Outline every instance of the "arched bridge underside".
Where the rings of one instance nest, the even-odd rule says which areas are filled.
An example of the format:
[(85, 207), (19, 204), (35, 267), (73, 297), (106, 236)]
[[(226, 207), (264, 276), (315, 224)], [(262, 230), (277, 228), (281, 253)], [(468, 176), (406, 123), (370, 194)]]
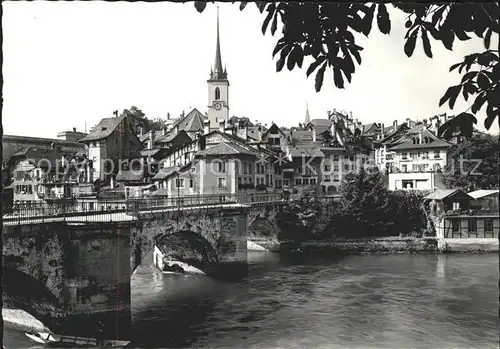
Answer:
[(25, 310), (53, 330), (76, 335), (95, 335), (97, 330), (95, 326), (100, 320), (110, 338), (129, 339), (131, 330), (130, 307), (130, 278), (134, 269), (154, 246), (164, 246), (165, 257), (185, 262), (210, 274), (228, 274), (222, 266), (238, 266), (231, 278), (247, 268), (247, 240), (253, 236), (279, 237), (280, 231), (275, 221), (281, 205), (264, 205), (260, 207), (241, 207), (210, 209), (185, 212), (141, 214), (138, 220), (123, 222), (73, 224), (65, 222), (58, 222), (12, 226), (3, 226), (4, 288), (4, 302), (6, 306)]

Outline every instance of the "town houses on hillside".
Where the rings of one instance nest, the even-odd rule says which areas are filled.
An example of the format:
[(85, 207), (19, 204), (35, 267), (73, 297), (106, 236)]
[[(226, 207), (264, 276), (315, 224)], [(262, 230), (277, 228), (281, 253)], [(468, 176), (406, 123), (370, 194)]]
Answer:
[(256, 192), (307, 192), (317, 196), (334, 196), (338, 194), (342, 182), (346, 175), (364, 168), (378, 168), (387, 178), (390, 190), (432, 190), (442, 186), (438, 176), (447, 164), (447, 151), (454, 145), (437, 137), (437, 129), (450, 118), (442, 114), (417, 122), (408, 119), (388, 125), (372, 122), (364, 125), (350, 113), (333, 109), (320, 118), (312, 118), (307, 105), (304, 120), (295, 127), (285, 129), (273, 122), (267, 126), (244, 117), (230, 116), (230, 91), (229, 74), (223, 65), (218, 18), (217, 20), (215, 58), (207, 83), (208, 97), (206, 113), (195, 108), (175, 118), (168, 116), (161, 129), (147, 129), (135, 125), (132, 115), (125, 114), (104, 118), (87, 134), (76, 130), (59, 133), (57, 139), (4, 136), (2, 178), (14, 201), (41, 201), (71, 199), (84, 201), (162, 196), (174, 197), (211, 194), (228, 195)]

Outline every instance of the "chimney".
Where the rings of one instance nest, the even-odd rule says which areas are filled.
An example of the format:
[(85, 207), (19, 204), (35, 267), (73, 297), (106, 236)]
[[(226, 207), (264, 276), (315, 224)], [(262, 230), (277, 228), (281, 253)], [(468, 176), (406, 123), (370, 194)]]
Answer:
[(73, 132), (76, 132), (76, 127), (73, 127)]
[(422, 132), (419, 132), (419, 144), (420, 144), (424, 143), (422, 141)]
[(219, 132), (224, 133), (225, 131), (225, 122), (226, 121), (222, 120), (220, 121), (219, 122)]
[(152, 130), (149, 131), (149, 132), (148, 149), (152, 149), (154, 148), (155, 138), (155, 132)]
[(406, 122), (407, 126), (411, 128), (411, 122), (410, 118), (406, 118)]
[(381, 123), (380, 130), (381, 137), (383, 138), (385, 134), (385, 128), (384, 123)]
[(351, 119), (353, 119), (353, 114), (351, 110), (349, 113), (349, 119), (353, 120)]
[(162, 130), (162, 134), (164, 137), (167, 133), (167, 127), (163, 127)]
[(179, 128), (178, 124), (176, 124), (173, 129), (174, 130), (174, 134), (178, 134), (179, 132)]
[(237, 136), (240, 138), (245, 140), (245, 142), (248, 138), (248, 128), (246, 122), (239, 121), (237, 131)]
[(313, 128), (312, 133), (312, 141), (315, 142), (316, 142), (317, 139), (317, 135), (316, 128)]
[(445, 123), (447, 120), (446, 114), (442, 114), (444, 115), (441, 115), (441, 125)]
[(262, 129), (260, 125), (259, 125), (257, 129), (257, 140), (260, 142), (262, 142)]
[(203, 125), (203, 134), (206, 135), (210, 132), (210, 120), (206, 119), (208, 120), (204, 120)]
[(393, 121), (393, 126), (394, 130), (392, 131), (396, 131), (396, 130), (398, 127), (398, 121), (396, 120)]
[(167, 117), (166, 115), (167, 120), (170, 120), (170, 113), (167, 113)]

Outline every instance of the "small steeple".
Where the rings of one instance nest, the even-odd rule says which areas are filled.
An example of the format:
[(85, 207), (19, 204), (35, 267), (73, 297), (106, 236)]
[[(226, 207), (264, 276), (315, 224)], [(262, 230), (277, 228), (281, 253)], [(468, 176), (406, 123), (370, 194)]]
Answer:
[(308, 106), (308, 103), (306, 103), (306, 113), (305, 118), (304, 122), (305, 120), (305, 125), (303, 126), (305, 126), (310, 122), (310, 118)]
[(222, 65), (221, 52), (220, 45), (219, 24), (219, 9), (217, 6), (217, 29), (216, 44), (215, 63), (213, 68), (211, 71), (211, 79), (219, 80), (222, 79), (226, 79), (227, 77), (227, 73), (225, 68), (223, 71)]

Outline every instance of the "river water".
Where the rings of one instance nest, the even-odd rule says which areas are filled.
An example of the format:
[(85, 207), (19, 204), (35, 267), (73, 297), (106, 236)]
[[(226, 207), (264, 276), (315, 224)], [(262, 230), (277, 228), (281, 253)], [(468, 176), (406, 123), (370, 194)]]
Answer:
[[(498, 348), (499, 263), (497, 254), (467, 255), (460, 254), (440, 255), (384, 255), (350, 256), (339, 259), (311, 258), (292, 259), (266, 252), (249, 253), (249, 278), (239, 282), (220, 282), (205, 276), (185, 276), (160, 274), (150, 266), (139, 266), (132, 278), (132, 307), (135, 337), (132, 347), (239, 348), (494, 348)], [(7, 348), (27, 347), (31, 344), (21, 334), (6, 329), (4, 342)]]

